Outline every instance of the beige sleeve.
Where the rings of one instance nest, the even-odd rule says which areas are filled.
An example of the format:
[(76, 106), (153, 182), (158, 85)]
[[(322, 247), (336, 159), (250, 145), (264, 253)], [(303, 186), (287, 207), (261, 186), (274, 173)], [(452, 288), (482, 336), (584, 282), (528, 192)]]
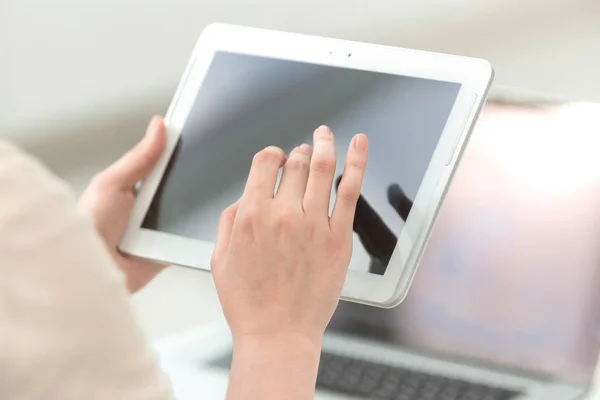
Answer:
[(169, 384), (161, 372), (132, 314), (123, 278), (88, 221), (76, 211), (75, 200), (66, 185), (54, 177), (39, 163), (0, 140), (0, 398), (15, 400), (72, 400), (94, 399), (159, 400), (171, 398)]

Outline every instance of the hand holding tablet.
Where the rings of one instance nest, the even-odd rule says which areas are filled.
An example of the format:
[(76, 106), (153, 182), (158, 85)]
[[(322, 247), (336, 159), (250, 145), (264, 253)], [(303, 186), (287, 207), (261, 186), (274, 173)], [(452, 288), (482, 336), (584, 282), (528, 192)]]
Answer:
[[(493, 74), (491, 67), (483, 60), (228, 25), (215, 24), (207, 28), (200, 37), (166, 116), (167, 148), (163, 157), (140, 189), (128, 228), (120, 244), (121, 251), (141, 257), (194, 268), (209, 269), (219, 213), (242, 195), (253, 156), (267, 146), (277, 146), (287, 153), (302, 143), (308, 142), (315, 127), (324, 124), (335, 132), (336, 177), (342, 173), (345, 153), (353, 136), (361, 131), (369, 137), (370, 159), (365, 174), (354, 227), (353, 251), (341, 299), (384, 307), (396, 306), (407, 294), (442, 200), (487, 93)], [(335, 204), (336, 188), (330, 190), (330, 205)]]

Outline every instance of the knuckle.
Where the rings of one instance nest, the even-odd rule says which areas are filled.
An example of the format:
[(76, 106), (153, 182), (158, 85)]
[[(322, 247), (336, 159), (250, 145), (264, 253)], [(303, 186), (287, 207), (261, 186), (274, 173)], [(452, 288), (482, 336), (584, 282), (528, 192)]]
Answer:
[(334, 173), (336, 168), (336, 164), (335, 159), (332, 155), (327, 157), (323, 157), (314, 160), (313, 170), (320, 173)]
[(278, 210), (275, 216), (275, 222), (278, 227), (288, 229), (293, 227), (295, 223), (297, 215), (296, 211), (289, 207), (283, 207)]
[(260, 151), (254, 156), (253, 163), (258, 164), (280, 164), (285, 157), (285, 154), (281, 148), (274, 146), (270, 146)]
[(233, 204), (223, 210), (220, 215), (221, 220), (224, 220), (228, 218), (234, 214), (236, 209), (235, 205)]
[(246, 207), (241, 213), (240, 218), (240, 222), (245, 225), (254, 225), (261, 218), (262, 212), (258, 206), (254, 205), (251, 205)]
[(142, 169), (146, 170), (150, 170), (156, 163), (156, 158), (153, 154), (149, 154), (148, 151), (146, 151), (141, 154), (140, 154), (138, 159), (139, 165)]
[(219, 254), (215, 253), (213, 253), (210, 261), (211, 271), (215, 271), (219, 268), (221, 257)]
[(350, 184), (340, 185), (337, 193), (337, 197), (341, 199), (342, 201), (350, 203), (356, 203), (360, 194), (360, 188), (356, 187)]
[(347, 160), (347, 165), (349, 168), (353, 168), (359, 171), (364, 171), (366, 168), (367, 162), (366, 158), (358, 157), (352, 157), (348, 159)]
[(221, 283), (222, 275), (224, 275), (225, 263), (225, 259), (224, 255), (220, 254), (218, 255), (212, 255), (210, 263), (210, 271), (213, 277), (214, 281), (217, 286)]
[(299, 156), (301, 157), (290, 157), (290, 158), (286, 163), (284, 167), (290, 171), (300, 171), (298, 172), (307, 171), (309, 167), (309, 165), (308, 161), (306, 158)]

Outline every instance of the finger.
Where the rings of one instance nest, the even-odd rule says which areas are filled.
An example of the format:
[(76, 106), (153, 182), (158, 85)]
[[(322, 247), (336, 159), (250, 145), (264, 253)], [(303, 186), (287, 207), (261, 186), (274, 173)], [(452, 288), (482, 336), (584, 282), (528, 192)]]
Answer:
[(272, 199), (274, 196), (278, 173), (279, 169), (283, 166), (286, 160), (285, 153), (279, 148), (274, 146), (270, 146), (259, 152), (254, 156), (243, 196), (243, 199), (252, 199), (257, 200)]
[(390, 204), (396, 211), (402, 219), (406, 222), (413, 205), (413, 203), (406, 195), (398, 184), (393, 184), (388, 187), (387, 193), (388, 201)]
[(330, 221), (330, 225), (332, 229), (345, 230), (352, 230), (355, 212), (360, 193), (367, 162), (368, 146), (368, 141), (365, 135), (359, 134), (354, 137), (351, 142), (349, 147), (341, 181), (338, 188), (334, 209)]
[(303, 144), (293, 149), (284, 165), (282, 176), (277, 192), (276, 197), (296, 202), (301, 206), (305, 194), (309, 171), (310, 161), (312, 153), (312, 148), (307, 144)]
[(333, 134), (329, 128), (325, 126), (321, 126), (314, 132), (314, 148), (311, 160), (306, 190), (303, 205), (307, 214), (311, 214), (328, 216), (331, 192), (336, 166), (335, 146)]
[(132, 190), (136, 183), (144, 179), (152, 170), (161, 156), (165, 148), (166, 142), (166, 131), (161, 117), (154, 117), (150, 123), (143, 139), (120, 159), (103, 172), (103, 182), (117, 186), (121, 189)]
[[(397, 238), (391, 229), (385, 224), (383, 220), (364, 197), (360, 193), (356, 204), (355, 215), (353, 219), (353, 230), (358, 236), (366, 251), (374, 258), (381, 260), (387, 264), (392, 253), (396, 246)], [(341, 182), (343, 176), (339, 176), (335, 182), (336, 192)], [(388, 189), (388, 196), (390, 192), (391, 185)]]
[(211, 263), (211, 268), (218, 263), (226, 252), (228, 248), (233, 225), (237, 212), (239, 202), (236, 202), (224, 210), (221, 214), (219, 221), (216, 240)]

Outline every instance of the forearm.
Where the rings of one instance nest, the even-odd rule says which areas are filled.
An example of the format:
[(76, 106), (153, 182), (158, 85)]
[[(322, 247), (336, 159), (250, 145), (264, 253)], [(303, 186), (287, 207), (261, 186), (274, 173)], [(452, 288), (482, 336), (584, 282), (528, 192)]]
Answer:
[(129, 308), (129, 300), (122, 278), (89, 222), (76, 212), (75, 201), (66, 186), (53, 177), (38, 163), (0, 141), (0, 304), (0, 397), (14, 399), (124, 399), (165, 400), (171, 398), (169, 384), (159, 369)]
[(300, 337), (286, 337), (271, 339), (260, 337), (252, 337), (234, 341), (234, 352), (227, 399), (232, 400), (258, 399), (267, 400), (274, 399), (301, 400), (314, 398), (315, 385), (320, 355), (320, 342)]

